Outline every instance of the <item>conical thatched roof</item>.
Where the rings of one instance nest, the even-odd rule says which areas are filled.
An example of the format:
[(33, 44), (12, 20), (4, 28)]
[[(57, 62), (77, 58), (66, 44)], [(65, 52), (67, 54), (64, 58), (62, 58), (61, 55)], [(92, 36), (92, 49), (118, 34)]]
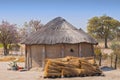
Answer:
[(32, 34), (24, 40), (21, 42), (24, 44), (55, 44), (64, 43), (68, 43), (72, 44), (84, 42), (93, 44), (97, 44), (97, 42), (95, 40), (82, 30), (81, 29), (79, 30), (76, 28), (71, 24), (64, 19), (60, 17), (58, 17), (54, 19), (49, 22), (42, 28), (38, 31)]

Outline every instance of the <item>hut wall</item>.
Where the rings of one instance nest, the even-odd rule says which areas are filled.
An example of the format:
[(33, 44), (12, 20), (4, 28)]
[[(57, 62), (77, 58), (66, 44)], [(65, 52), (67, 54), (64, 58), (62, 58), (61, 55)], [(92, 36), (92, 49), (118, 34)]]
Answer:
[(77, 44), (65, 44), (64, 47), (64, 55), (67, 56), (73, 56), (78, 57), (79, 53), (79, 45)]
[(42, 65), (42, 61), (43, 57), (42, 59), (43, 54), (42, 56), (43, 50), (44, 45), (33, 45), (31, 46), (32, 60), (32, 67), (41, 67)]
[(60, 58), (62, 56), (61, 51), (61, 45), (59, 44), (55, 44), (57, 45), (46, 45), (46, 58)]
[(27, 70), (29, 67), (29, 50), (30, 52), (29, 46), (26, 45), (26, 51), (27, 49), (26, 54), (26, 61), (25, 59), (26, 65)]
[(28, 69), (32, 67), (42, 67), (43, 61), (44, 63), (43, 55), (44, 53), (44, 57), (47, 58), (59, 58), (68, 56), (72, 56), (79, 57), (77, 56), (82, 57), (87, 57), (94, 56), (94, 54), (93, 45), (91, 44), (85, 43), (81, 43), (79, 44), (64, 44), (48, 45), (30, 45), (28, 46), (27, 44), (26, 49), (27, 51), (25, 52), (27, 53), (26, 56), (26, 66)]
[(81, 57), (87, 57), (94, 56), (93, 45), (91, 44), (86, 43), (82, 43), (80, 44), (79, 45), (79, 52), (80, 50), (79, 55)]
[(27, 56), (28, 58), (27, 53), (27, 46), (25, 44), (25, 68), (27, 68), (28, 67), (27, 62)]
[(25, 57), (26, 55), (25, 66), (28, 70), (29, 69), (32, 67), (32, 63), (31, 50), (31, 46), (27, 45), (26, 46), (26, 52)]

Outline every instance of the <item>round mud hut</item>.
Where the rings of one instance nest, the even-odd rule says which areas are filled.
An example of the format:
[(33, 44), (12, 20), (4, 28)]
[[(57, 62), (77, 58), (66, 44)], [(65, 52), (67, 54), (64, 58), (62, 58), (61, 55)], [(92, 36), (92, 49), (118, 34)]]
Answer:
[(29, 69), (33, 67), (40, 67), (44, 65), (44, 63), (45, 59), (52, 58), (60, 58), (68, 56), (83, 57), (89, 57), (94, 56), (94, 49), (93, 45), (95, 45), (98, 43), (95, 40), (81, 29), (78, 29), (64, 19), (60, 17), (57, 17), (49, 22), (43, 27), (38, 31), (35, 32), (30, 35), (24, 40), (21, 42), (26, 45), (25, 56), (26, 60), (25, 62), (25, 66), (28, 70)]

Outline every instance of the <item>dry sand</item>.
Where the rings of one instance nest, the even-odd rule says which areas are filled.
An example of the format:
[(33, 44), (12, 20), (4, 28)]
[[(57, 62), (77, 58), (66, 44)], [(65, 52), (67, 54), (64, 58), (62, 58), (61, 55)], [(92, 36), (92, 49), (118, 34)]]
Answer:
[[(18, 71), (11, 71), (6, 69), (10, 66), (8, 66), (9, 62), (0, 62), (0, 80), (41, 80), (39, 79), (40, 77), (40, 72), (38, 71), (26, 71), (22, 72)], [(19, 66), (24, 66), (24, 64), (22, 63), (18, 63)]]
[[(34, 71), (36, 70), (28, 71), (21, 72), (17, 71), (11, 71), (7, 70), (8, 64), (8, 62), (0, 62), (0, 80), (43, 80), (42, 75), (42, 71)], [(104, 71), (105, 76), (101, 76), (87, 77), (81, 77), (67, 78), (63, 78), (49, 79), (44, 79), (47, 80), (120, 80), (120, 70), (111, 70), (109, 71)], [(20, 66), (24, 66), (24, 64), (22, 63), (17, 64)]]

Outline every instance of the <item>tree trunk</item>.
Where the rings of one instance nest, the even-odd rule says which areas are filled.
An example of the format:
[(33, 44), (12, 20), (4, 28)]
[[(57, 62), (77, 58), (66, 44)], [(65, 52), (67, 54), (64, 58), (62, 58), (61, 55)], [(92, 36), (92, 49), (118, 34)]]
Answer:
[(112, 69), (112, 65), (113, 55), (111, 55), (111, 67)]
[(117, 59), (118, 61), (117, 57), (118, 58), (116, 54), (115, 59), (115, 63), (114, 68), (117, 69)]
[(107, 41), (107, 37), (105, 37), (105, 48), (108, 48)]
[(4, 50), (4, 54), (5, 56), (9, 54), (9, 51), (6, 44), (3, 44)]
[(100, 52), (99, 59), (99, 66), (101, 66), (102, 54)]

